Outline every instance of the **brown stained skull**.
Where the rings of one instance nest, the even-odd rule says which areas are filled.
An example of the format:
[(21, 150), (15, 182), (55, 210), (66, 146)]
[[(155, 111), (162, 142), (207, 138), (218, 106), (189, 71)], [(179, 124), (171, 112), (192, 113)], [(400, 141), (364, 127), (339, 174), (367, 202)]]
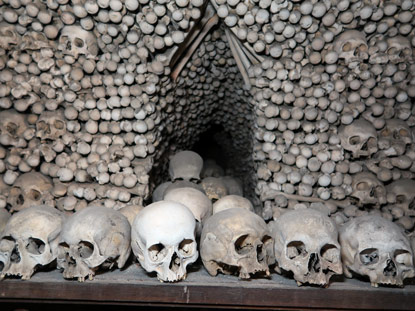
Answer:
[(20, 145), (20, 141), (22, 140), (23, 134), (28, 128), (28, 124), (24, 114), (22, 114), (13, 109), (8, 109), (10, 110), (5, 110), (0, 112), (0, 131), (1, 143), (4, 145), (11, 145), (16, 147)]
[(201, 185), (206, 194), (212, 202), (214, 202), (227, 195), (228, 195), (228, 191), (226, 185), (221, 179), (222, 178), (211, 177), (207, 177), (202, 180)]
[(352, 153), (352, 158), (368, 157), (377, 152), (378, 148), (377, 143), (377, 134), (376, 130), (371, 123), (363, 119), (359, 119), (354, 121), (350, 125), (342, 126), (339, 130), (339, 135), (342, 147), (346, 150)]
[(404, 234), (403, 229), (394, 223), (383, 218), (377, 215), (367, 215), (352, 219), (341, 227), (340, 232), (340, 241), (342, 249), (342, 257), (345, 276), (352, 277), (351, 271), (361, 275), (368, 276), (372, 285), (376, 287), (380, 284), (385, 284), (403, 286), (404, 279), (414, 277), (415, 271), (413, 264), (413, 252), (408, 237)]
[(378, 180), (376, 176), (369, 172), (361, 172), (353, 175), (352, 185), (352, 192), (350, 195), (354, 204), (355, 205), (361, 208), (366, 207), (374, 207), (378, 208), (386, 203), (386, 190), (382, 182)]
[(21, 175), (17, 178), (10, 191), (7, 201), (7, 203), (11, 206), (10, 211), (13, 212), (20, 211), (29, 207), (34, 206), (45, 204), (51, 205), (52, 197), (51, 192), (53, 185), (50, 179), (42, 174), (37, 172), (30, 172)]
[(62, 214), (57, 210), (48, 206), (42, 205), (40, 206), (33, 206), (15, 214), (10, 218), (0, 238), (0, 261), (3, 265), (0, 269), (0, 278), (7, 276), (19, 276), (23, 279), (29, 279), (37, 268), (50, 264), (57, 256), (58, 239), (64, 219)]
[(379, 137), (379, 148), (384, 151), (387, 156), (397, 156), (402, 155), (406, 152), (406, 147), (412, 143), (412, 135), (410, 127), (406, 123), (405, 121), (398, 119), (388, 119), (385, 126), (380, 132)]
[(355, 30), (347, 30), (340, 35), (334, 42), (334, 49), (337, 53), (340, 59), (342, 59), (346, 65), (350, 66), (351, 65), (357, 64), (368, 58), (368, 46), (365, 34), (363, 32)]
[(319, 211), (312, 209), (306, 209), (302, 210), (291, 210), (281, 215), (275, 222), (270, 224), (272, 231), (272, 236), (275, 240), (274, 249), (278, 267), (294, 273), (294, 278), (299, 286), (304, 283), (323, 285), (327, 285), (330, 279), (333, 275), (342, 273), (342, 265), (340, 255), (340, 246), (338, 242), (338, 231), (334, 222), (326, 215)]
[(415, 216), (415, 180), (409, 179), (399, 179), (386, 186), (386, 190), (388, 195), (392, 194), (395, 198), (395, 203), (392, 205), (398, 207), (403, 210), (406, 216)]
[(270, 233), (264, 220), (254, 213), (248, 210), (239, 208), (230, 208), (217, 213), (208, 218), (204, 225), (201, 238), (200, 252), (203, 263), (210, 275), (216, 276), (218, 272), (226, 274), (236, 274), (243, 279), (248, 279), (256, 273), (269, 275), (269, 270), (268, 265), (273, 263), (273, 241)]
[(387, 42), (388, 47), (386, 51), (390, 60), (394, 63), (409, 62), (412, 58), (413, 52), (412, 47), (410, 42), (406, 37), (400, 36), (394, 36), (396, 37), (388, 38), (386, 42)]
[(54, 141), (63, 136), (66, 132), (66, 124), (64, 116), (62, 111), (59, 110), (55, 111), (46, 111), (42, 113), (37, 121), (36, 126), (36, 136), (43, 140), (49, 139)]
[(84, 30), (81, 26), (77, 25), (70, 25), (63, 28), (60, 35), (58, 49), (62, 51), (64, 54), (73, 56), (74, 58), (78, 58), (79, 55), (85, 55), (86, 59), (87, 58), (95, 59), (98, 54), (99, 50), (95, 34), (91, 31)]
[(18, 45), (20, 41), (20, 36), (16, 29), (16, 27), (14, 24), (10, 24), (5, 22), (1, 22), (0, 25), (0, 48), (7, 50), (9, 50), (14, 46)]

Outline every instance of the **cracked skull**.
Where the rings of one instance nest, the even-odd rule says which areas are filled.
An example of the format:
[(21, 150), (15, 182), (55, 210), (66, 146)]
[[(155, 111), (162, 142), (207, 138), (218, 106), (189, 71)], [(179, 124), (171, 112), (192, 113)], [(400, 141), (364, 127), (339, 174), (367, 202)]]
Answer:
[(10, 206), (10, 211), (14, 212), (22, 210), (32, 206), (46, 204), (51, 205), (53, 198), (51, 192), (53, 185), (50, 179), (44, 175), (40, 173), (36, 172), (30, 172), (21, 175), (18, 177), (10, 190), (10, 193), (8, 197), (7, 202)]
[(376, 176), (369, 172), (361, 172), (353, 175), (352, 186), (353, 191), (350, 195), (353, 204), (361, 208), (366, 207), (376, 207), (378, 208), (382, 205), (386, 203), (386, 190), (382, 182), (378, 180)]
[(415, 270), (413, 264), (413, 254), (408, 237), (404, 233), (402, 228), (392, 222), (385, 219), (377, 215), (367, 215), (352, 219), (340, 228), (340, 241), (342, 248), (342, 254), (344, 273), (348, 278), (352, 277), (351, 271), (361, 275), (368, 276), (372, 285), (376, 287), (380, 284), (386, 284), (402, 286), (404, 279), (415, 276)]
[(8, 276), (19, 276), (23, 279), (29, 279), (38, 267), (46, 266), (56, 259), (57, 254), (58, 238), (63, 222), (63, 215), (57, 210), (48, 206), (42, 205), (40, 206), (34, 206), (14, 214), (9, 220), (2, 234), (0, 242), (0, 262), (2, 262), (1, 278)]
[(363, 119), (359, 119), (346, 126), (342, 126), (339, 130), (339, 135), (341, 142), (341, 146), (346, 150), (351, 152), (353, 158), (368, 157), (377, 152), (378, 148), (377, 143), (377, 134), (376, 130), (371, 123)]
[(66, 133), (66, 124), (64, 116), (62, 111), (44, 111), (40, 116), (36, 124), (36, 136), (43, 140), (49, 139), (55, 141)]
[(338, 37), (334, 43), (334, 50), (338, 53), (339, 59), (343, 59), (346, 65), (350, 65), (357, 64), (368, 58), (368, 45), (366, 39), (365, 33), (355, 30), (347, 30)]
[(85, 55), (86, 58), (95, 58), (98, 54), (98, 47), (97, 40), (95, 34), (91, 31), (84, 30), (81, 26), (77, 25), (73, 25), (69, 26), (65, 26), (62, 30), (59, 38), (59, 42), (58, 49), (64, 52), (64, 54), (73, 56), (74, 58), (78, 58), (79, 55)]
[(280, 216), (275, 222), (270, 225), (272, 229), (272, 236), (275, 241), (275, 257), (277, 261), (277, 271), (281, 268), (287, 271), (292, 271), (295, 279), (299, 285), (306, 283), (323, 285), (327, 285), (333, 274), (342, 274), (342, 267), (340, 255), (340, 246), (338, 242), (338, 231), (334, 222), (326, 215), (314, 209), (307, 209), (303, 210), (294, 210), (288, 211)]
[(169, 282), (179, 281), (185, 279), (187, 273), (186, 269), (189, 264), (193, 263), (197, 260), (198, 256), (197, 246), (195, 238), (196, 221), (191, 211), (184, 205), (176, 202), (166, 201), (158, 201), (147, 206), (138, 214), (134, 221), (132, 228), (132, 250), (143, 268), (148, 272), (156, 272), (158, 280)]
[(264, 220), (254, 213), (242, 208), (230, 208), (212, 215), (205, 223), (202, 232), (200, 250), (203, 263), (210, 275), (216, 276), (218, 272), (226, 274), (236, 274), (243, 279), (248, 279), (254, 274), (259, 273), (269, 275), (269, 269), (268, 265), (272, 263), (273, 255), (273, 241), (270, 233)]
[(131, 228), (127, 218), (118, 211), (103, 207), (90, 206), (72, 215), (65, 223), (62, 230), (58, 248), (58, 268), (63, 269), (63, 276), (68, 279), (77, 278), (81, 283), (87, 278), (92, 279), (98, 269), (111, 269), (115, 264), (118, 268), (122, 268), (130, 255)]
[(172, 181), (179, 180), (194, 181), (198, 181), (200, 178), (200, 174), (202, 170), (203, 164), (203, 159), (196, 153), (192, 151), (186, 151), (188, 150), (179, 152), (172, 157), (169, 163), (169, 174)]

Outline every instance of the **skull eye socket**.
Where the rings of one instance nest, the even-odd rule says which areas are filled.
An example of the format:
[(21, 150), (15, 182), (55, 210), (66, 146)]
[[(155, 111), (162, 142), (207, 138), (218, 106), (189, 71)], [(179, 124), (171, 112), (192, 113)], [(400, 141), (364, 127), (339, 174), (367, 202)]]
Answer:
[(342, 46), (342, 50), (343, 52), (347, 52), (351, 51), (352, 47), (351, 43), (348, 42), (346, 43)]
[(6, 130), (10, 135), (15, 136), (17, 132), (18, 128), (18, 125), (14, 123), (10, 122), (6, 125)]
[(303, 242), (299, 241), (291, 241), (287, 246), (286, 250), (287, 254), (287, 256), (289, 259), (293, 259), (299, 256), (304, 257), (306, 257), (308, 253), (306, 250), (305, 244)]
[(406, 196), (402, 195), (398, 195), (397, 197), (396, 195), (396, 203), (398, 204), (402, 204), (406, 202)]
[(361, 263), (364, 265), (368, 265), (375, 264), (379, 261), (379, 254), (377, 249), (373, 248), (369, 248), (364, 250), (363, 250), (359, 255)]
[(39, 130), (47, 130), (48, 128), (47, 124), (45, 124), (47, 123), (43, 121), (39, 121), (37, 124), (38, 131)]
[(369, 187), (368, 183), (364, 182), (361, 182), (356, 185), (356, 189), (360, 191), (366, 191), (370, 189), (370, 185)]
[(34, 255), (39, 255), (45, 252), (45, 244), (42, 240), (34, 238), (30, 238), (29, 237), (28, 242), (26, 245), (26, 250), (30, 253)]
[(178, 250), (181, 255), (185, 257), (193, 256), (195, 248), (194, 241), (190, 239), (184, 239), (179, 245)]
[(241, 255), (244, 255), (249, 253), (253, 250), (253, 246), (248, 239), (249, 235), (242, 235), (236, 240), (234, 244), (236, 252)]
[(377, 146), (377, 142), (376, 138), (372, 137), (370, 138), (369, 138), (367, 142), (367, 146), (368, 148), (372, 148)]
[(163, 244), (159, 243), (153, 245), (148, 248), (149, 257), (151, 261), (156, 262), (160, 262), (164, 260), (167, 255), (168, 250), (167, 249)]
[(389, 129), (383, 129), (385, 130), (381, 131), (381, 135), (384, 137), (389, 137), (390, 136), (390, 132)]
[(10, 236), (5, 236), (0, 242), (0, 252), (8, 252), (12, 251), (16, 243), (16, 241)]
[(362, 52), (366, 52), (368, 49), (367, 45), (363, 44), (361, 44), (358, 48), (359, 51)]
[(398, 133), (400, 137), (409, 137), (409, 132), (405, 129), (400, 129)]
[(83, 40), (79, 38), (75, 38), (74, 41), (75, 46), (79, 48), (82, 48), (84, 46), (84, 42)]
[(398, 50), (396, 48), (392, 47), (387, 51), (388, 55), (393, 55), (397, 54)]
[(406, 265), (411, 266), (412, 264), (412, 257), (408, 250), (395, 250), (394, 255), (394, 257), (397, 263)]
[(82, 241), (78, 244), (77, 249), (78, 256), (85, 259), (90, 257), (93, 254), (94, 250), (94, 245), (91, 243), (87, 241)]
[(350, 145), (356, 145), (360, 144), (361, 140), (359, 136), (354, 136), (350, 137), (349, 141)]
[(7, 37), (14, 37), (14, 33), (10, 30), (5, 30), (4, 35)]
[(38, 191), (33, 189), (32, 188), (29, 192), (28, 196), (31, 200), (36, 201), (40, 200), (41, 196), (41, 193)]
[(54, 123), (55, 128), (60, 130), (63, 129), (64, 129), (64, 122), (60, 121), (61, 120), (56, 120)]
[(331, 244), (326, 244), (321, 248), (320, 255), (322, 258), (331, 263), (339, 262), (338, 261), (339, 257), (339, 251), (337, 247), (335, 245)]

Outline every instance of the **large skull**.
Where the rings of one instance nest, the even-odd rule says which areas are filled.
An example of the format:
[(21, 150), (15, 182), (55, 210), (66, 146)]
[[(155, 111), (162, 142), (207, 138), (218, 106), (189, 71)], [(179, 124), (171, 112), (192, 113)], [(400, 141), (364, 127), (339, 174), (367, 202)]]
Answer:
[(203, 159), (196, 153), (192, 151), (186, 151), (188, 150), (179, 152), (172, 157), (169, 163), (169, 174), (173, 182), (174, 180), (182, 179), (188, 181), (197, 181), (200, 179), (200, 175), (203, 165)]
[(352, 198), (353, 204), (361, 208), (366, 207), (374, 207), (378, 208), (382, 205), (386, 203), (386, 191), (384, 186), (382, 182), (378, 180), (376, 176), (369, 172), (361, 172), (353, 175), (352, 186), (352, 192), (349, 196)]
[(66, 26), (62, 29), (59, 41), (58, 49), (62, 51), (65, 54), (70, 55), (76, 58), (80, 55), (84, 55), (88, 58), (95, 58), (98, 54), (98, 47), (97, 40), (93, 32), (85, 30), (79, 25), (72, 25), (70, 26)]
[(131, 228), (127, 218), (118, 211), (103, 207), (90, 206), (72, 215), (63, 226), (58, 249), (58, 267), (63, 269), (63, 274), (64, 278), (77, 278), (80, 282), (84, 281), (87, 276), (91, 280), (99, 268), (110, 269), (116, 264), (118, 268), (122, 268), (130, 255)]
[(340, 228), (340, 241), (342, 248), (342, 255), (344, 272), (347, 277), (352, 277), (351, 270), (361, 275), (368, 276), (372, 285), (376, 287), (380, 284), (388, 284), (402, 286), (404, 278), (409, 278), (415, 276), (415, 270), (413, 264), (413, 252), (412, 252), (409, 239), (405, 235), (402, 228), (395, 224), (377, 215), (367, 215), (352, 219)]
[(413, 50), (412, 52), (412, 47), (410, 42), (406, 37), (400, 36), (395, 36), (397, 37), (388, 38), (387, 41), (388, 48), (387, 49), (387, 53), (389, 57), (390, 60), (394, 63), (406, 62), (411, 60), (412, 58)]
[(379, 147), (384, 151), (387, 156), (394, 156), (403, 155), (406, 150), (406, 146), (412, 144), (412, 136), (411, 131), (409, 127), (404, 120), (397, 119), (388, 119), (385, 126), (381, 131), (379, 137)]
[(338, 53), (339, 59), (343, 59), (346, 65), (357, 64), (368, 58), (368, 46), (365, 34), (363, 32), (355, 30), (347, 30), (338, 37), (334, 43), (334, 50)]
[(21, 142), (24, 133), (28, 128), (28, 124), (24, 115), (24, 114), (19, 113), (13, 109), (8, 109), (10, 110), (5, 110), (0, 112), (0, 140), (1, 144), (6, 145), (11, 145), (17, 147), (22, 146)]
[(319, 211), (312, 209), (290, 210), (280, 216), (275, 222), (270, 225), (272, 229), (272, 235), (275, 241), (275, 257), (279, 268), (293, 272), (298, 285), (305, 283), (327, 285), (332, 275), (342, 273), (342, 267), (340, 255), (340, 246), (338, 242), (338, 231), (334, 222), (325, 214)]
[(396, 199), (394, 206), (401, 208), (404, 212), (406, 216), (415, 216), (415, 180), (409, 179), (401, 179), (397, 180), (386, 186), (386, 190), (388, 194), (392, 194)]
[(48, 206), (42, 205), (28, 208), (13, 215), (9, 220), (2, 234), (0, 242), (0, 260), (3, 264), (3, 269), (1, 270), (1, 279), (8, 275), (21, 276), (22, 279), (29, 279), (38, 267), (47, 265), (53, 261), (57, 255), (58, 238), (63, 222), (63, 215), (57, 210)]
[(30, 172), (21, 175), (17, 178), (11, 189), (7, 202), (11, 206), (10, 211), (13, 212), (22, 210), (32, 206), (40, 205), (45, 204), (51, 205), (50, 201), (54, 199), (52, 198), (51, 192), (53, 185), (50, 179), (42, 174), (37, 172)]
[(18, 33), (14, 24), (10, 24), (5, 22), (1, 22), (0, 25), (0, 48), (7, 50), (11, 49), (12, 46), (18, 45), (20, 40), (20, 36)]
[(198, 256), (197, 246), (195, 236), (196, 221), (191, 211), (185, 206), (176, 202), (160, 201), (151, 204), (144, 208), (137, 216), (134, 221), (132, 228), (132, 249), (142, 267), (148, 272), (156, 272), (159, 280), (171, 282), (178, 281), (186, 278), (186, 267), (197, 260)]
[(43, 140), (49, 139), (55, 141), (66, 133), (66, 123), (62, 111), (58, 110), (56, 111), (46, 111), (41, 114), (36, 124), (36, 136)]
[(339, 135), (342, 147), (346, 150), (352, 152), (352, 158), (368, 157), (377, 152), (378, 148), (377, 143), (377, 134), (376, 130), (371, 123), (363, 119), (358, 119), (346, 126), (342, 126), (339, 130)]
[(270, 233), (264, 220), (256, 214), (245, 209), (237, 208), (230, 208), (212, 215), (205, 223), (202, 232), (200, 250), (203, 263), (209, 274), (215, 277), (219, 271), (225, 274), (238, 274), (240, 278), (247, 279), (251, 277), (251, 274), (262, 273), (269, 275), (269, 270), (268, 266), (273, 258), (273, 242)]

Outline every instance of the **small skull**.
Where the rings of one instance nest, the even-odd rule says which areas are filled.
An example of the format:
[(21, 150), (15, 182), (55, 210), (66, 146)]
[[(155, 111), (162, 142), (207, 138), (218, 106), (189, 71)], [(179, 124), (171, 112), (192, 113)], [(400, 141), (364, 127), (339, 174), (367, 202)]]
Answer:
[(10, 110), (5, 110), (0, 112), (0, 134), (1, 138), (0, 138), (2, 145), (11, 145), (16, 147), (20, 146), (21, 142), (19, 141), (23, 138), (23, 134), (28, 128), (28, 124), (24, 115), (20, 113), (13, 109), (8, 109)]
[(33, 206), (15, 214), (10, 218), (2, 234), (0, 241), (0, 260), (3, 264), (0, 277), (3, 278), (8, 275), (19, 276), (23, 279), (29, 279), (38, 267), (45, 266), (51, 263), (56, 258), (57, 254), (58, 239), (64, 219), (62, 214), (57, 210), (48, 206), (43, 205), (39, 206)]
[(20, 40), (20, 36), (18, 33), (14, 24), (9, 24), (5, 22), (1, 22), (0, 25), (0, 48), (7, 50), (9, 50), (14, 46), (19, 44)]
[(355, 30), (347, 30), (338, 37), (334, 43), (334, 50), (338, 53), (339, 59), (343, 59), (346, 65), (352, 65), (357, 64), (368, 58), (368, 46), (365, 34), (363, 32)]
[(203, 179), (201, 183), (202, 187), (206, 194), (212, 202), (214, 202), (227, 195), (228, 195), (228, 191), (225, 184), (220, 178), (212, 177), (207, 177)]
[(385, 126), (380, 132), (379, 139), (379, 148), (384, 151), (387, 156), (398, 156), (404, 154), (408, 145), (412, 144), (412, 134), (410, 129), (406, 122), (402, 120), (398, 119), (388, 119)]
[(31, 32), (27, 32), (23, 35), (22, 42), (19, 47), (22, 50), (39, 50), (45, 48), (50, 48), (54, 46), (54, 41), (49, 41), (44, 33), (42, 33), (34, 31), (29, 31)]
[(352, 185), (352, 192), (350, 195), (353, 204), (361, 208), (366, 207), (373, 207), (380, 208), (380, 206), (386, 203), (386, 190), (382, 182), (378, 180), (376, 176), (369, 172), (361, 172), (353, 175)]
[(399, 179), (386, 186), (387, 195), (391, 194), (396, 197), (396, 202), (392, 205), (401, 208), (404, 212), (406, 216), (415, 216), (415, 180), (409, 179)]
[(405, 37), (401, 36), (397, 36), (395, 37), (389, 38), (387, 39), (387, 43), (388, 47), (386, 51), (388, 55), (390, 60), (394, 63), (409, 62), (412, 58), (412, 53), (413, 55), (412, 47), (410, 41)]
[(268, 265), (272, 263), (273, 257), (273, 241), (270, 233), (264, 220), (254, 213), (248, 210), (240, 208), (230, 208), (212, 215), (205, 223), (202, 232), (200, 250), (203, 263), (210, 275), (216, 276), (218, 272), (226, 274), (236, 274), (243, 279), (248, 279), (256, 273), (269, 275), (269, 269)]
[(213, 208), (213, 213), (217, 213), (226, 209), (235, 208), (243, 208), (252, 212), (254, 212), (254, 209), (252, 203), (247, 199), (241, 196), (237, 195), (226, 195), (214, 203)]
[(27, 208), (33, 206), (46, 204), (50, 205), (52, 198), (51, 192), (53, 185), (50, 179), (42, 174), (37, 172), (29, 172), (19, 176), (14, 183), (12, 188), (10, 189), (10, 193), (7, 202), (11, 206), (10, 211), (13, 212), (19, 211)]
[(181, 151), (174, 155), (171, 159), (169, 163), (169, 174), (172, 181), (180, 179), (188, 181), (197, 181), (200, 179), (200, 175), (203, 165), (203, 159), (196, 153), (192, 151)]
[(292, 271), (296, 280), (298, 285), (305, 283), (323, 285), (327, 285), (333, 274), (342, 274), (342, 265), (340, 255), (340, 246), (338, 242), (338, 231), (335, 223), (325, 214), (314, 209), (303, 209), (301, 210), (291, 210), (284, 213), (273, 223), (270, 224), (272, 231), (272, 236), (275, 241), (275, 256), (278, 266), (277, 271), (281, 268), (287, 271)]
[(131, 228), (127, 218), (118, 211), (104, 207), (90, 206), (79, 211), (72, 215), (65, 223), (62, 229), (58, 250), (58, 268), (63, 269), (63, 277), (69, 279), (76, 278), (82, 283), (87, 276), (91, 281), (98, 269), (110, 269), (116, 264), (118, 268), (122, 268), (129, 257), (131, 249), (130, 244)]
[(74, 58), (78, 58), (79, 55), (84, 55), (88, 58), (95, 58), (98, 54), (98, 46), (96, 37), (92, 31), (84, 30), (81, 26), (77, 25), (72, 25), (70, 26), (66, 26), (62, 29), (59, 41), (58, 49), (62, 51), (65, 54), (73, 56)]
[(342, 126), (339, 130), (339, 135), (342, 147), (346, 150), (352, 152), (352, 158), (368, 157), (377, 152), (378, 148), (377, 143), (377, 134), (376, 130), (371, 123), (363, 119), (358, 119), (348, 125)]
[(195, 238), (196, 221), (191, 211), (185, 206), (176, 202), (160, 201), (146, 206), (137, 216), (134, 221), (132, 228), (132, 250), (143, 268), (148, 272), (157, 272), (157, 278), (161, 281), (173, 282), (185, 279), (187, 273), (186, 269), (189, 264), (193, 263), (197, 260), (198, 256), (197, 246)]
[(64, 116), (62, 111), (58, 110), (56, 111), (46, 111), (41, 114), (36, 124), (36, 136), (43, 140), (49, 139), (54, 141), (63, 136), (66, 132), (66, 124)]
[(377, 215), (372, 214), (352, 219), (341, 227), (340, 232), (340, 241), (342, 248), (342, 255), (344, 272), (347, 277), (352, 277), (351, 271), (363, 275), (368, 276), (372, 285), (376, 287), (380, 284), (386, 284), (403, 286), (403, 280), (415, 276), (415, 270), (413, 264), (413, 254), (409, 239), (398, 225)]

